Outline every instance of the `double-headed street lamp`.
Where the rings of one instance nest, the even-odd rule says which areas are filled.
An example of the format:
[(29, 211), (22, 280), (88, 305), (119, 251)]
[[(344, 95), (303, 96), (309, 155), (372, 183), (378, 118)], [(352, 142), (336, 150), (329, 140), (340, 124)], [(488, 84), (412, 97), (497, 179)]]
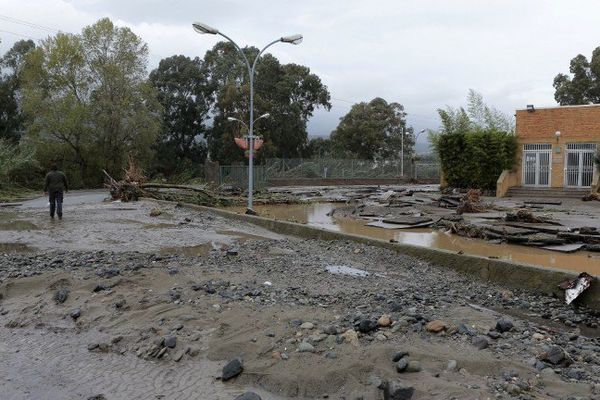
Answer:
[[(248, 128), (249, 159), (248, 170), (249, 175), (248, 180), (248, 194), (247, 213), (253, 213), (253, 173), (254, 139), (253, 130), (254, 122), (259, 119), (268, 116), (268, 114), (262, 115), (254, 121), (254, 74), (257, 63), (260, 57), (265, 50), (272, 45), (279, 42), (287, 43), (296, 45), (302, 43), (303, 36), (299, 34), (282, 37), (267, 44), (258, 54), (251, 65), (242, 49), (229, 37), (221, 32), (217, 29), (200, 22), (196, 22), (192, 24), (195, 31), (201, 34), (205, 34), (220, 35), (232, 43), (241, 55), (247, 67), (248, 71), (250, 87), (250, 112)], [(227, 119), (232, 120), (232, 116)], [(234, 120), (241, 121), (237, 119), (233, 119)]]

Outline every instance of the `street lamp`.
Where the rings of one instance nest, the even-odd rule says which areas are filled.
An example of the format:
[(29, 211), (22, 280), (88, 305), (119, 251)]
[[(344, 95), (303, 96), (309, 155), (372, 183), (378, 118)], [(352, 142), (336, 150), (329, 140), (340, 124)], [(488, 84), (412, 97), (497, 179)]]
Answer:
[[(247, 128), (245, 129), (249, 129), (248, 125), (242, 120), (234, 117), (228, 117), (227, 120), (231, 122), (236, 121), (236, 122), (240, 122), (242, 124)], [(270, 113), (266, 113), (262, 115), (255, 119), (253, 123), (256, 124), (257, 121), (261, 119), (270, 117)]]
[(265, 50), (272, 45), (279, 42), (296, 45), (301, 43), (303, 39), (303, 35), (297, 34), (282, 37), (271, 42), (264, 47), (258, 54), (251, 65), (242, 49), (229, 37), (221, 32), (217, 29), (200, 22), (195, 22), (191, 25), (197, 33), (204, 34), (220, 35), (233, 44), (242, 57), (246, 65), (248, 71), (250, 87), (250, 111), (248, 131), (249, 151), (249, 159), (248, 198), (247, 209), (246, 213), (253, 214), (253, 170), (254, 146), (253, 125), (258, 119), (270, 116), (265, 114), (254, 120), (254, 74), (257, 63), (260, 57)]

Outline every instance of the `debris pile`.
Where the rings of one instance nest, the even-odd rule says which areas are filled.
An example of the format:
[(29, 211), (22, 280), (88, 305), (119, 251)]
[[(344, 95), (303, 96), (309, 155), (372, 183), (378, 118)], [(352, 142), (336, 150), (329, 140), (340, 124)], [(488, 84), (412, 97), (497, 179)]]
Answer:
[(477, 189), (470, 189), (466, 194), (461, 197), (460, 202), (457, 208), (456, 212), (459, 216), (464, 213), (478, 213), (483, 212), (487, 209), (481, 201), (481, 191)]

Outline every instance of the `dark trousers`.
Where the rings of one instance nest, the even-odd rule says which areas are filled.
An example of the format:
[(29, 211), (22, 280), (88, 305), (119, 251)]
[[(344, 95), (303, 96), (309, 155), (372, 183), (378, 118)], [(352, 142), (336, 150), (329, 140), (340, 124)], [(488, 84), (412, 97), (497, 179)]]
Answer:
[(55, 191), (49, 193), (50, 209), (50, 216), (54, 218), (55, 211), (59, 218), (62, 218), (62, 211), (63, 195), (63, 191)]

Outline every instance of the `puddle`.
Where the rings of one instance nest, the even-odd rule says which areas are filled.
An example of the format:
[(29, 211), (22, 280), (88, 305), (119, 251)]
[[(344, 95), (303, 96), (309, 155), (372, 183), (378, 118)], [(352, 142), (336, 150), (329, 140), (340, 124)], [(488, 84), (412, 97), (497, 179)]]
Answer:
[(256, 235), (243, 232), (236, 231), (230, 230), (217, 230), (216, 233), (229, 236), (234, 236), (236, 239), (236, 241), (243, 242), (249, 240), (269, 240), (269, 238), (264, 236)]
[(36, 225), (29, 221), (19, 220), (14, 221), (0, 223), (0, 231), (18, 231), (37, 230), (38, 228)]
[[(536, 248), (509, 244), (494, 244), (478, 239), (467, 238), (427, 228), (404, 230), (391, 230), (365, 226), (369, 221), (346, 218), (335, 218), (329, 215), (331, 211), (340, 206), (333, 203), (313, 203), (311, 204), (279, 205), (256, 205), (255, 210), (261, 216), (282, 220), (302, 223), (329, 230), (375, 238), (387, 241), (394, 240), (403, 244), (442, 249), (450, 251), (491, 258), (550, 268), (564, 269), (579, 272), (587, 272), (596, 276), (600, 275), (600, 263), (597, 257), (591, 253), (583, 251), (570, 254), (564, 254)], [(232, 208), (235, 212), (240, 210)]]
[(329, 266), (326, 266), (326, 271), (332, 274), (341, 275), (346, 275), (354, 277), (366, 277), (370, 275), (369, 272), (355, 268), (341, 265), (333, 265)]
[(18, 253), (29, 252), (34, 250), (34, 248), (22, 243), (0, 243), (0, 254), (13, 254)]
[(198, 257), (203, 256), (207, 254), (216, 247), (211, 243), (205, 243), (198, 245), (192, 246), (170, 247), (165, 247), (160, 250), (160, 254), (178, 254), (193, 257)]

